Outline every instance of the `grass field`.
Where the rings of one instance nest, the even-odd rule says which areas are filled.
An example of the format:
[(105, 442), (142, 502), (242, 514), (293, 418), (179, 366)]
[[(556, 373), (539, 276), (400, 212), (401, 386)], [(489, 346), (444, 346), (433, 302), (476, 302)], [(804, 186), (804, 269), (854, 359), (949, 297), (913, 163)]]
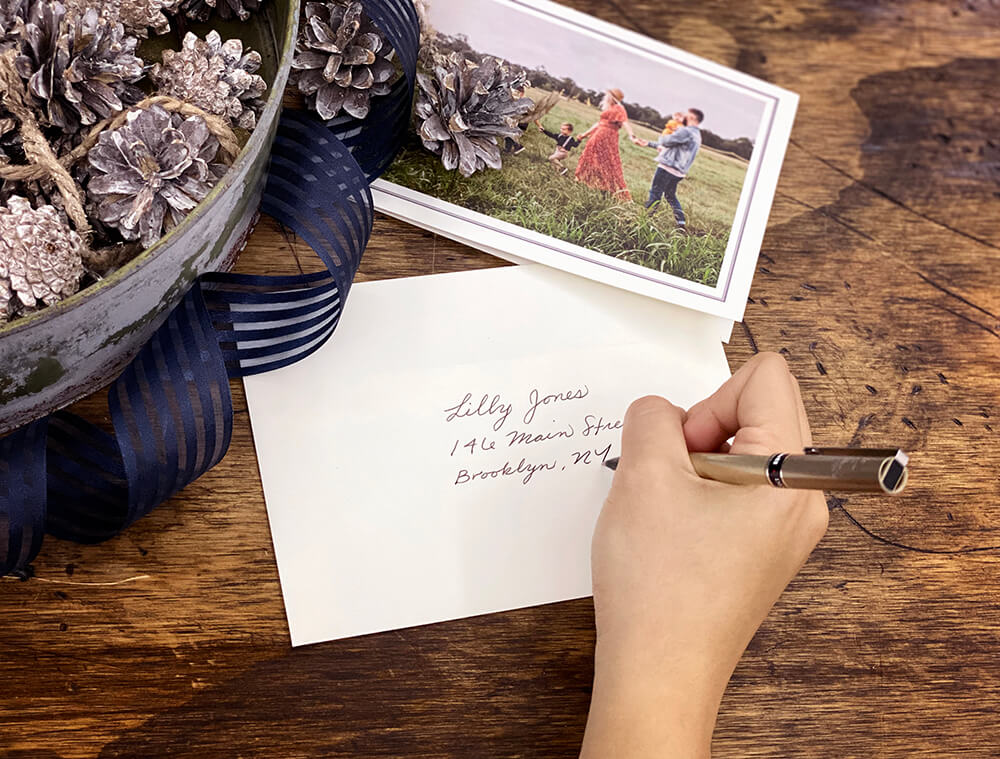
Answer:
[[(625, 178), (633, 198), (632, 203), (619, 201), (573, 180), (573, 171), (584, 147), (576, 148), (565, 162), (571, 172), (559, 177), (546, 159), (555, 143), (531, 125), (521, 141), (528, 149), (518, 155), (504, 154), (502, 170), (485, 170), (467, 178), (444, 169), (438, 157), (425, 150), (415, 134), (383, 178), (466, 208), (601, 253), (707, 285), (716, 284), (746, 171), (745, 160), (702, 147), (686, 179), (679, 184), (678, 195), (688, 221), (689, 235), (677, 233), (671, 208), (664, 201), (650, 214), (643, 207), (655, 168), (655, 151), (632, 144), (622, 129), (620, 143)], [(574, 133), (582, 133), (600, 118), (598, 109), (575, 100), (562, 100), (541, 122), (552, 132), (565, 120), (574, 124)], [(634, 129), (638, 137), (656, 139), (659, 133), (635, 123)], [(542, 94), (536, 89), (529, 96)]]

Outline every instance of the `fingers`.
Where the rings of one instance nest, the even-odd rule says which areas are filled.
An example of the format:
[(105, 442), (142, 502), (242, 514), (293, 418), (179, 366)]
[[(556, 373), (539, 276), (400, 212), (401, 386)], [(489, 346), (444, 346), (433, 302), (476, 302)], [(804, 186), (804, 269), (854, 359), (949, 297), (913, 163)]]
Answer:
[(800, 432), (803, 447), (808, 447), (813, 445), (810, 425), (808, 420), (808, 416), (801, 395), (801, 391), (797, 380), (792, 374), (792, 380), (794, 384), (795, 392), (798, 401), (797, 406), (800, 425)]
[(711, 396), (690, 409), (684, 427), (686, 441), (690, 451), (715, 451), (729, 438), (735, 436), (730, 452), (760, 454), (801, 450), (809, 436), (808, 425), (797, 384), (782, 357), (772, 352), (754, 356)]
[(622, 437), (622, 448), (621, 459), (622, 465), (632, 471), (661, 472), (678, 467), (694, 473), (683, 432), (685, 412), (659, 396), (647, 396), (637, 400), (631, 404), (625, 416)]

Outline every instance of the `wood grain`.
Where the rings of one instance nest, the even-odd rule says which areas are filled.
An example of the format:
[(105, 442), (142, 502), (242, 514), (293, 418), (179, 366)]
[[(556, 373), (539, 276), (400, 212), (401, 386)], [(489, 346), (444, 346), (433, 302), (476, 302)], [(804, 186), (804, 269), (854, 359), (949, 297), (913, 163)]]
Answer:
[[(900, 444), (914, 453), (912, 484), (904, 497), (832, 499), (830, 532), (761, 628), (733, 677), (720, 714), (714, 748), (716, 757), (1000, 757), (1000, 550), (1000, 514), (998, 391), (1000, 387), (1000, 120), (994, 100), (1000, 72), (1000, 6), (986, 0), (889, 2), (882, 0), (757, 0), (667, 4), (638, 0), (574, 0), (570, 5), (796, 90), (803, 96), (747, 311), (727, 351), (734, 367), (758, 350), (780, 350), (800, 379), (816, 439), (832, 444)], [(220, 466), (116, 540), (88, 548), (48, 539), (30, 581), (4, 580), (0, 747), (5, 757), (537, 757), (574, 756), (588, 708), (593, 632), (588, 600), (290, 650), (245, 402), (236, 382), (237, 423), (232, 448)], [(498, 260), (381, 217), (359, 278), (372, 279), (499, 265)], [(264, 219), (239, 264), (243, 272), (289, 273), (313, 267), (306, 246)], [(82, 403), (83, 410), (100, 417), (103, 400)]]

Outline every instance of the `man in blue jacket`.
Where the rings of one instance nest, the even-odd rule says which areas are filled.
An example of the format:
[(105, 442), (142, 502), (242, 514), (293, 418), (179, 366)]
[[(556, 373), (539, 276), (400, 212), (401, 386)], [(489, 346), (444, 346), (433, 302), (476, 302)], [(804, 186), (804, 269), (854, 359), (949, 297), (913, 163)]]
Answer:
[(673, 210), (678, 227), (683, 231), (686, 227), (686, 219), (676, 193), (679, 182), (685, 177), (693, 162), (702, 142), (700, 128), (704, 115), (702, 111), (696, 108), (689, 108), (685, 115), (684, 125), (671, 134), (661, 136), (657, 142), (634, 138), (635, 144), (660, 150), (657, 169), (653, 177), (646, 208), (652, 208), (665, 197)]

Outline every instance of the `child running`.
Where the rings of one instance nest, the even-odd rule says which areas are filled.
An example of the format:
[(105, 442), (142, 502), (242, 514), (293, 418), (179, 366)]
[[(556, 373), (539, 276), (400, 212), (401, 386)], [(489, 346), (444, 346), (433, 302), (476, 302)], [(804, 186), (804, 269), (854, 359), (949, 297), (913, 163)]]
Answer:
[(536, 121), (539, 131), (556, 141), (556, 147), (553, 153), (547, 159), (561, 176), (568, 173), (569, 169), (562, 163), (570, 154), (571, 150), (582, 143), (573, 137), (573, 124), (568, 122), (561, 123), (559, 134), (552, 132), (544, 128), (541, 123)]

